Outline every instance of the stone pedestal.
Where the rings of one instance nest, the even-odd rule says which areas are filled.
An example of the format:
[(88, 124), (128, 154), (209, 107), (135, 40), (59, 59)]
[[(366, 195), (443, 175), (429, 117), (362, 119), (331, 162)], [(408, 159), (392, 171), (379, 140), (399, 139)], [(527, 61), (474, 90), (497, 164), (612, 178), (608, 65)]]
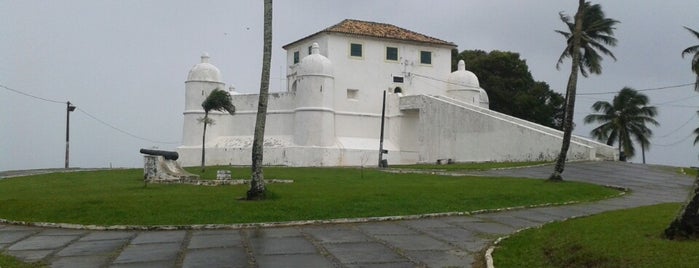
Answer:
[(175, 161), (166, 159), (162, 156), (148, 155), (144, 155), (144, 180), (151, 182), (183, 182), (198, 181), (199, 176), (190, 173), (181, 168), (179, 164)]
[(157, 157), (159, 156), (148, 155), (144, 155), (144, 180), (157, 177)]
[(227, 170), (218, 170), (217, 173), (217, 180), (231, 180), (231, 171)]

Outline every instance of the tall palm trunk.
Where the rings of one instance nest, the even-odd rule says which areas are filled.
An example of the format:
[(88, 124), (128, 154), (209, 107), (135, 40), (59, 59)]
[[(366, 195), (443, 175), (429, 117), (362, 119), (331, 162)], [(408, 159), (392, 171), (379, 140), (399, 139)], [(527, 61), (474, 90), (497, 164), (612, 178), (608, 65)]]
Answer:
[(622, 141), (623, 143), (622, 138), (620, 133), (619, 141), (618, 142), (619, 160), (620, 161), (626, 161), (626, 154), (624, 150), (623, 151)]
[(548, 179), (552, 181), (562, 181), (563, 179), (561, 174), (563, 173), (568, 150), (569, 149), (572, 132), (572, 128), (577, 82), (581, 57), (580, 52), (582, 28), (582, 23), (585, 0), (579, 0), (579, 6), (575, 16), (575, 29), (573, 33), (572, 62), (571, 73), (567, 85), (565, 102), (565, 109), (563, 125), (563, 139), (560, 153), (557, 159), (554, 171)]
[(202, 139), (202, 147), (201, 166), (201, 172), (203, 173), (205, 170), (205, 149), (206, 131), (208, 123), (208, 111), (206, 111), (205, 114), (203, 122), (204, 125)]
[(696, 177), (692, 190), (688, 199), (685, 203), (676, 217), (665, 230), (664, 233), (666, 238), (671, 239), (680, 238), (699, 239), (699, 176)]
[(264, 22), (263, 55), (263, 61), (261, 78), (261, 82), (256, 123), (254, 131), (254, 138), (252, 150), (252, 171), (251, 186), (247, 193), (247, 200), (260, 200), (265, 198), (266, 189), (264, 179), (262, 166), (263, 160), (263, 151), (264, 133), (266, 120), (268, 97), (270, 73), (272, 35), (272, 0), (264, 0)]

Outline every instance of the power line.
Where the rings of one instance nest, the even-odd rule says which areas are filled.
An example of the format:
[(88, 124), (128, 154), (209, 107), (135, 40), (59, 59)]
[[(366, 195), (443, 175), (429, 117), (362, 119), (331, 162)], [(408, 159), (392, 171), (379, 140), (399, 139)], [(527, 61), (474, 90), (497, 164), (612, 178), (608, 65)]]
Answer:
[[(635, 90), (639, 92), (645, 91), (649, 91), (660, 90), (666, 89), (683, 87), (693, 85), (696, 83), (688, 83), (686, 84), (674, 85), (654, 88), (650, 88)], [(618, 90), (616, 91), (601, 92), (593, 93), (578, 93), (577, 95), (581, 96), (592, 95), (594, 95), (615, 94), (619, 92)]]
[[(178, 144), (178, 142), (170, 142), (158, 141), (145, 138), (138, 136), (127, 131), (123, 130), (108, 123), (100, 119), (84, 110), (80, 108), (76, 109), (80, 111), (89, 117), (100, 123), (109, 127), (117, 131), (132, 137), (138, 139), (150, 142), (162, 144)], [(40, 97), (30, 94), (24, 92), (19, 90), (8, 87), (4, 85), (0, 84), (0, 87), (16, 93), (36, 99), (48, 102), (55, 103), (66, 104), (66, 101), (58, 101), (50, 99)], [(75, 104), (74, 102), (70, 104)]]
[(657, 105), (663, 105), (672, 103), (682, 101), (691, 99), (699, 97), (699, 95), (695, 94), (694, 95), (689, 97), (685, 97), (673, 100), (660, 103), (656, 104)]
[(424, 78), (441, 82), (448, 84), (460, 86), (468, 86), (463, 84), (451, 82), (433, 77), (424, 75), (422, 75), (415, 73), (409, 73), (409, 75), (413, 75), (415, 76)]
[(123, 130), (108, 123), (94, 116), (83, 109), (79, 108), (76, 109), (83, 113), (85, 113), (84, 114), (100, 123), (113, 129), (124, 134), (132, 137), (138, 139), (150, 142), (162, 144), (178, 144), (178, 142), (168, 142), (152, 140), (150, 139), (141, 137), (124, 130)]
[(48, 102), (55, 103), (65, 104), (67, 102), (65, 101), (58, 101), (50, 99), (40, 97), (23, 92), (19, 90), (14, 89), (1, 84), (0, 83), (0, 87), (19, 94), (30, 97), (36, 99)]
[[(666, 106), (682, 108), (692, 108), (696, 109), (699, 108), (699, 106), (693, 105), (687, 105), (671, 104), (668, 104), (663, 106)], [(661, 105), (663, 105), (662, 103)], [(658, 106), (657, 104), (656, 106)]]
[(672, 134), (676, 133), (676, 131), (682, 128), (688, 124), (693, 119), (698, 115), (696, 113), (692, 116), (685, 122), (679, 127), (673, 130), (666, 134), (659, 137), (660, 138), (664, 138), (671, 135)]
[(690, 134), (682, 139), (675, 142), (674, 142), (667, 144), (662, 144), (652, 143), (651, 141), (651, 144), (658, 146), (667, 147), (676, 145), (685, 141), (692, 136), (693, 133)]
[[(661, 90), (666, 89), (683, 87), (693, 85), (695, 85), (695, 83), (688, 83), (686, 84), (675, 85), (660, 87), (635, 90), (639, 92), (646, 91), (648, 91)], [(442, 82), (448, 84), (464, 86), (462, 84), (450, 82), (445, 80), (429, 76), (419, 74), (415, 73), (409, 73), (409, 75), (413, 75), (419, 77)], [(578, 93), (575, 95), (580, 96), (598, 95), (611, 94), (615, 94), (619, 92), (619, 90), (615, 91), (613, 91), (593, 93)]]

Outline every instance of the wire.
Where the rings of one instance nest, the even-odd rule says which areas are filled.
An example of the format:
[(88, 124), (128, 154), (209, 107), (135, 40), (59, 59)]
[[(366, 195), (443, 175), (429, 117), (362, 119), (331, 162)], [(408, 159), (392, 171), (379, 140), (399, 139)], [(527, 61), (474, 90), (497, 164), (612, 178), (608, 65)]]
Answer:
[[(635, 90), (639, 92), (646, 91), (660, 90), (665, 89), (684, 87), (692, 85), (695, 85), (695, 83), (686, 83), (688, 84), (684, 84), (668, 86), (654, 88), (650, 88)], [(464, 86), (464, 85), (447, 81), (433, 77), (419, 74), (415, 73), (409, 73), (409, 75), (413, 75), (415, 76), (433, 80), (442, 82), (448, 84)], [(615, 94), (619, 92), (619, 90), (615, 91), (604, 92), (592, 93), (577, 93), (576, 96), (585, 96), (596, 95), (611, 94)]]
[(409, 73), (409, 75), (413, 75), (415, 76), (424, 78), (441, 82), (448, 84), (456, 85), (461, 86), (468, 86), (463, 84), (451, 82), (441, 79), (436, 78), (434, 77), (423, 75), (422, 75), (415, 73)]
[[(180, 142), (170, 142), (158, 141), (145, 138), (136, 135), (116, 127), (102, 120), (82, 109), (76, 107), (76, 109), (98, 122), (111, 128), (117, 131), (132, 137), (138, 139), (150, 142), (162, 144), (177, 144)], [(4, 85), (0, 84), (0, 87), (16, 93), (36, 99), (44, 101), (53, 103), (66, 104), (68, 101), (58, 101), (50, 99), (40, 97), (20, 91), (21, 90), (14, 89)], [(71, 103), (72, 104), (76, 105), (75, 103)]]
[[(696, 83), (688, 83), (686, 84), (674, 85), (654, 88), (650, 88), (635, 90), (639, 92), (645, 91), (649, 91), (660, 90), (666, 89), (683, 87), (693, 85)], [(594, 95), (615, 94), (619, 92), (618, 90), (616, 91), (601, 92), (593, 93), (579, 93), (576, 95), (583, 96)]]
[(66, 101), (58, 101), (50, 99), (40, 97), (23, 92), (19, 90), (14, 89), (1, 84), (0, 83), (0, 87), (19, 94), (27, 96), (33, 98), (48, 102), (55, 103), (66, 104)]
[(685, 141), (692, 136), (693, 133), (691, 133), (691, 134), (682, 139), (675, 142), (674, 142), (667, 144), (662, 144), (652, 143), (651, 141), (651, 144), (658, 146), (667, 147), (676, 145)]
[(690, 96), (677, 99), (660, 103), (656, 104), (657, 105), (663, 105), (672, 103), (682, 101), (691, 99), (699, 97), (699, 95), (694, 94), (696, 95), (692, 96)]
[(121, 129), (110, 124), (100, 119), (89, 113), (83, 109), (79, 108), (75, 108), (79, 111), (83, 113), (89, 117), (104, 125), (109, 127), (117, 131), (127, 135), (134, 138), (150, 142), (162, 144), (177, 144), (180, 142), (169, 142), (152, 140), (150, 139), (141, 137)]
[(660, 138), (664, 138), (671, 135), (672, 134), (676, 133), (676, 131), (684, 127), (693, 119), (698, 115), (696, 113), (692, 116), (685, 122), (679, 127), (673, 130), (666, 134), (659, 137)]

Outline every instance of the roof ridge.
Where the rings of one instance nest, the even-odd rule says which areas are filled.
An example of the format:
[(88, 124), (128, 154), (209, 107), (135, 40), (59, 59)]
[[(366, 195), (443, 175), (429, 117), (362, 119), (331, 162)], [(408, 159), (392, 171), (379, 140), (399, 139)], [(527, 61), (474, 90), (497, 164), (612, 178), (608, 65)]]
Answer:
[(340, 22), (315, 33), (283, 46), (286, 50), (288, 46), (324, 32), (329, 33), (337, 33), (390, 39), (414, 42), (426, 43), (451, 46), (456, 47), (454, 43), (446, 41), (388, 23), (368, 21), (355, 19), (345, 19)]

